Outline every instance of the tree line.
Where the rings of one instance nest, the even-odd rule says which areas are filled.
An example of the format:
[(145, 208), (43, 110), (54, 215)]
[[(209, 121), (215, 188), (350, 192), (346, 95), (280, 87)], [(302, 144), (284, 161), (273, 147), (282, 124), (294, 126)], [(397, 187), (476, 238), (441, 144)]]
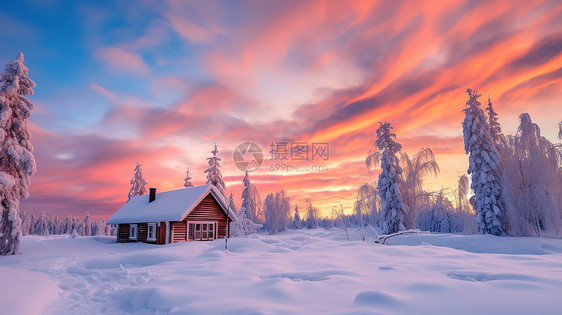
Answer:
[(43, 211), (36, 215), (33, 211), (23, 210), (20, 213), (21, 229), (22, 235), (57, 235), (68, 234), (74, 237), (81, 236), (111, 236), (116, 235), (116, 229), (106, 224), (106, 220), (93, 220), (87, 212), (83, 219), (69, 214), (61, 220), (58, 214), (54, 216), (49, 216)]

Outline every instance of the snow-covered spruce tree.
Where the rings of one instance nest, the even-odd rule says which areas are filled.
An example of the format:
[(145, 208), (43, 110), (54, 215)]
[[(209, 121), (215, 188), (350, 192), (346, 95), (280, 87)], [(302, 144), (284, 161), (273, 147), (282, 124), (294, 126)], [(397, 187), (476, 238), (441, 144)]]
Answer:
[(318, 228), (319, 222), (318, 213), (318, 209), (313, 206), (312, 202), (308, 199), (306, 201), (306, 219), (305, 221), (307, 229), (314, 229)]
[(61, 221), (60, 221), (58, 213), (57, 213), (51, 222), (52, 222), (52, 224), (50, 228), (50, 234), (58, 235), (62, 233), (60, 233), (61, 227)]
[(242, 201), (241, 209), (243, 207), (248, 211), (250, 220), (256, 223), (261, 223), (258, 217), (260, 212), (261, 204), (261, 199), (258, 191), (256, 185), (252, 184), (248, 176), (248, 172), (246, 170), (245, 176), (243, 180), (243, 189), (241, 197)]
[(236, 214), (237, 213), (237, 209), (235, 204), (232, 192), (231, 191), (229, 198), (228, 197), (229, 205), (229, 210), (234, 213)]
[(84, 232), (83, 236), (92, 236), (92, 221), (90, 216), (89, 213), (86, 213), (83, 223), (84, 227)]
[(481, 103), (477, 100), (480, 96), (477, 91), (466, 89), (470, 99), (466, 102), (467, 108), (463, 109), (466, 118), (462, 122), (465, 152), (469, 155), (469, 163), (468, 174), (472, 174), (472, 180), (471, 187), (475, 192), (476, 215), (475, 219), (480, 231), (485, 234), (491, 234), (499, 236), (505, 235), (507, 222), (506, 221), (505, 208), (501, 189), (500, 156), (495, 144), (490, 135), (490, 129), (483, 110), (480, 107)]
[(187, 188), (193, 187), (192, 183), (191, 182), (191, 177), (189, 175), (189, 168), (187, 168), (186, 172), (186, 176), (184, 180), (184, 187)]
[(139, 195), (143, 195), (147, 193), (145, 186), (146, 186), (147, 182), (146, 182), (142, 173), (141, 164), (137, 163), (137, 164), (134, 170), (134, 175), (130, 182), (131, 186), (132, 185), (130, 190), (128, 194), (128, 198), (127, 202), (133, 198), (134, 197)]
[(488, 97), (488, 104), (486, 108), (486, 112), (488, 116), (488, 123), (490, 130), (490, 136), (492, 140), (496, 145), (497, 146), (499, 152), (499, 147), (498, 147), (503, 141), (503, 136), (502, 132), (501, 127), (498, 120), (498, 115), (493, 108), (493, 105), (491, 101), (490, 97)]
[(22, 234), (23, 236), (33, 234), (34, 232), (35, 219), (34, 215), (31, 211), (22, 209), (20, 212), (21, 228)]
[(258, 224), (253, 221), (251, 213), (255, 211), (255, 201), (253, 191), (255, 188), (251, 183), (248, 177), (248, 173), (247, 171), (243, 180), (242, 200), (242, 204), (237, 214), (237, 219), (232, 225), (232, 236), (237, 237), (244, 237), (248, 235), (257, 233), (262, 226), (261, 224)]
[(516, 135), (509, 138), (506, 154), (508, 155), (502, 169), (503, 183), (503, 192), (506, 197), (506, 205), (510, 226), (509, 235), (518, 236), (539, 236), (543, 234), (555, 235), (559, 233), (561, 225), (562, 197), (562, 147), (554, 144), (541, 135), (539, 126), (533, 123), (529, 114), (524, 113), (520, 115), (520, 124)]
[(68, 213), (63, 224), (63, 229), (62, 233), (65, 234), (71, 234), (74, 228), (73, 223), (74, 225), (74, 217), (69, 214)]
[(41, 211), (41, 212), (36, 222), (35, 227), (35, 235), (49, 235), (49, 219), (44, 211)]
[(221, 192), (224, 197), (226, 197), (225, 192), (226, 189), (225, 184), (222, 178), (222, 175), (220, 171), (220, 163), (221, 159), (217, 155), (218, 151), (216, 143), (213, 151), (211, 151), (214, 157), (208, 158), (208, 162), (209, 168), (204, 171), (204, 173), (207, 173), (207, 184), (212, 184)]
[(401, 144), (395, 141), (397, 135), (391, 132), (392, 126), (389, 122), (379, 123), (380, 125), (376, 132), (377, 138), (375, 144), (378, 149), (382, 151), (381, 162), (381, 167), (382, 171), (378, 180), (378, 189), (381, 200), (381, 227), (382, 233), (387, 234), (395, 233), (405, 229), (404, 223), (406, 214), (408, 210), (406, 205), (403, 202), (399, 186), (401, 179), (402, 170), (399, 164), (399, 160), (396, 155), (401, 149)]
[(21, 238), (21, 223), (19, 215), (20, 200), (29, 197), (28, 189), (31, 177), (36, 171), (35, 159), (32, 153), (33, 149), (30, 140), (30, 133), (27, 126), (27, 121), (30, 117), (33, 106), (32, 102), (27, 99), (25, 95), (33, 95), (33, 89), (36, 85), (28, 76), (29, 70), (24, 64), (24, 55), (20, 52), (16, 59), (7, 64), (5, 71), (0, 77), (0, 255), (14, 254), (18, 251)]
[(295, 204), (293, 222), (293, 229), (301, 229), (302, 227), (302, 222), (299, 211), (298, 210), (298, 206), (296, 202)]

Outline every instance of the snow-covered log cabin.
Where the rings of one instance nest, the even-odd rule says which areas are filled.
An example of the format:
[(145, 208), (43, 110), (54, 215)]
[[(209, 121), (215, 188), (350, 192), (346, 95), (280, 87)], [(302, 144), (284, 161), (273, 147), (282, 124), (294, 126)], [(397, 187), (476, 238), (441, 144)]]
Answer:
[(107, 224), (117, 225), (117, 242), (145, 242), (159, 244), (164, 244), (188, 241), (211, 240), (230, 236), (230, 223), (237, 218), (228, 209), (228, 203), (219, 191), (212, 185), (204, 185), (165, 192), (156, 194), (156, 188), (150, 188), (150, 194), (138, 196), (131, 199), (108, 219)]

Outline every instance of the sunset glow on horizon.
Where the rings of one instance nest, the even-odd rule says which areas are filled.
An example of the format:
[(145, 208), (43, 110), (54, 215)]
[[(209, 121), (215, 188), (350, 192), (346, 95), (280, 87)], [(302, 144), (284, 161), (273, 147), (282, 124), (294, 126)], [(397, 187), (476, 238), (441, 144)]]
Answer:
[[(558, 124), (562, 118), (562, 4), (558, 1), (294, 1), (239, 1), (207, 2), (165, 1), (114, 2), (96, 5), (76, 2), (24, 0), (5, 4), (0, 14), (0, 64), (5, 65), (22, 50), (30, 76), (37, 84), (35, 95), (28, 97), (35, 105), (30, 124), (37, 168), (30, 187), (30, 198), (23, 201), (20, 208), (60, 215), (89, 213), (96, 218), (107, 218), (125, 203), (136, 163), (140, 163), (149, 186), (162, 191), (182, 188), (187, 167), (194, 185), (205, 184), (206, 163), (216, 142), (222, 162), (221, 170), (227, 189), (239, 207), (243, 173), (233, 163), (233, 152), (238, 144), (248, 141), (258, 144), (264, 151), (264, 164), (249, 176), (264, 199), (267, 193), (283, 189), (304, 214), (305, 200), (309, 198), (325, 217), (341, 205), (350, 213), (359, 185), (376, 182), (379, 170), (368, 170), (365, 163), (379, 121), (390, 121), (405, 152), (413, 156), (421, 147), (431, 147), (442, 172), (436, 177), (426, 176), (424, 186), (428, 191), (456, 187), (458, 178), (467, 171), (468, 158), (464, 151), (461, 125), (468, 87), (479, 91), (483, 105), (490, 96), (505, 134), (515, 134), (520, 113), (527, 112), (551, 142), (557, 142)], [(284, 141), (310, 145), (329, 143), (329, 159), (277, 160), (270, 154), (271, 146)]]

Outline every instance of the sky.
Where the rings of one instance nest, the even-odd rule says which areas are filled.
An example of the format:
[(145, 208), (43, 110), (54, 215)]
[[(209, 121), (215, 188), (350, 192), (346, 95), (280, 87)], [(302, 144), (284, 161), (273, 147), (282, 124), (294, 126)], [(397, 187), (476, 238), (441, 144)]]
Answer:
[[(562, 118), (562, 4), (558, 1), (133, 1), (93, 1), (23, 0), (4, 3), (0, 11), (0, 64), (4, 65), (23, 51), (30, 76), (38, 85), (30, 99), (35, 105), (30, 124), (38, 172), (32, 177), (29, 199), (22, 201), (21, 208), (61, 215), (90, 213), (94, 218), (107, 218), (125, 203), (136, 163), (140, 163), (149, 186), (162, 191), (182, 188), (187, 166), (194, 185), (205, 184), (207, 163), (216, 142), (228, 195), (231, 191), (238, 207), (244, 173), (235, 166), (232, 155), (239, 143), (254, 142), (263, 149), (263, 165), (248, 175), (264, 199), (267, 193), (284, 189), (303, 212), (308, 197), (324, 216), (341, 206), (350, 213), (359, 185), (376, 182), (379, 171), (365, 167), (365, 156), (373, 148), (374, 135), (379, 121), (391, 122), (405, 153), (412, 155), (424, 146), (432, 149), (442, 172), (437, 177), (427, 176), (425, 190), (455, 189), (459, 177), (467, 171), (468, 158), (464, 151), (461, 125), (468, 87), (480, 91), (484, 105), (490, 95), (505, 134), (516, 133), (519, 114), (527, 111), (549, 141), (556, 142), (557, 124)], [(308, 159), (298, 154), (284, 158), (283, 147), (308, 148)], [(318, 154), (312, 159), (313, 148), (326, 147), (328, 156)]]

